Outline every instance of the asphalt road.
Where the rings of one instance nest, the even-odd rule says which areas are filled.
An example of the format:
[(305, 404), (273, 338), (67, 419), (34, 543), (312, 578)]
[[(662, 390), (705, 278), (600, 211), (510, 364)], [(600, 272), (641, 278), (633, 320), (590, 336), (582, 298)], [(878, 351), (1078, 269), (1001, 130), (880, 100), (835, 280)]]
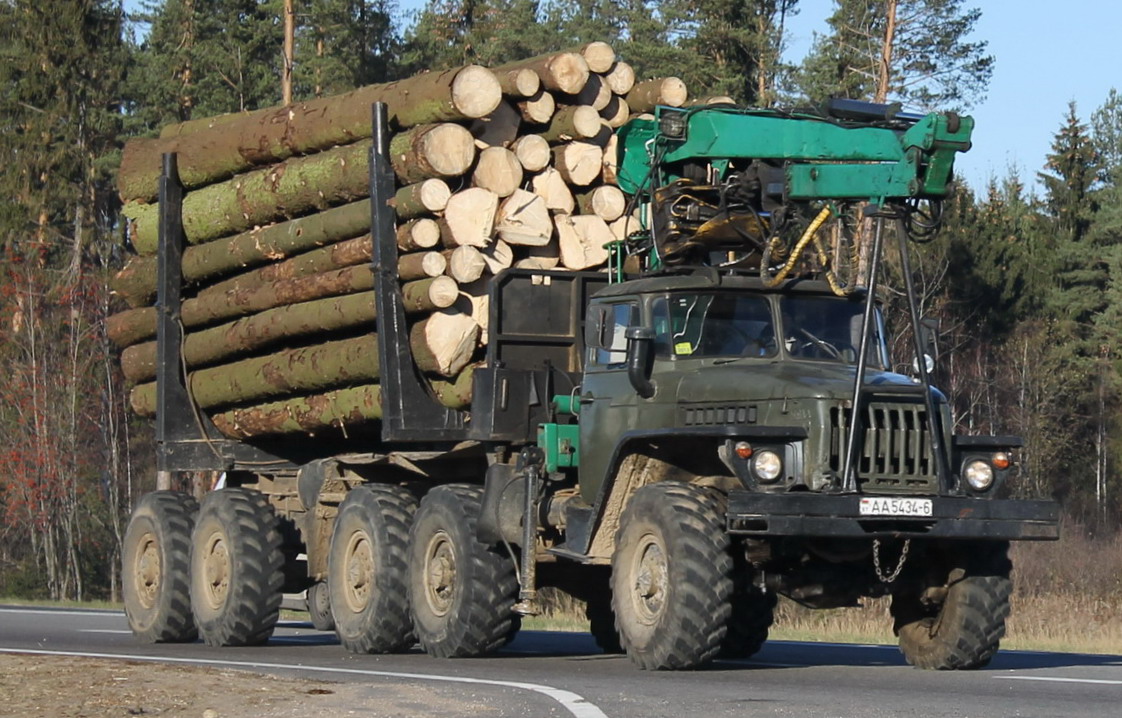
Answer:
[(752, 660), (721, 662), (709, 670), (679, 673), (637, 671), (626, 657), (599, 655), (590, 635), (525, 631), (500, 654), (486, 659), (437, 660), (418, 651), (394, 656), (354, 656), (341, 649), (333, 634), (318, 632), (303, 622), (282, 622), (268, 646), (242, 649), (211, 649), (200, 643), (185, 645), (144, 645), (133, 640), (122, 612), (40, 609), (0, 606), (0, 652), (76, 655), (230, 667), (276, 674), (363, 684), (374, 702), (379, 688), (402, 687), (432, 691), (454, 709), (486, 703), (503, 716), (601, 718), (796, 716), (802, 718), (958, 717), (1095, 718), (1119, 715), (1122, 705), (1122, 655), (1110, 656), (1002, 651), (985, 670), (966, 672), (928, 672), (907, 667), (895, 647), (782, 642), (771, 642)]

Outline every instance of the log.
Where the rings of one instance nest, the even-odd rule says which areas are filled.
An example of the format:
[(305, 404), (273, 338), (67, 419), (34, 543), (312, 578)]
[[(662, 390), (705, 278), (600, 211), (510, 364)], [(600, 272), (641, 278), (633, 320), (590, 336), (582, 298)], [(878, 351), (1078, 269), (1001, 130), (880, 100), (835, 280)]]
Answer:
[(478, 325), (469, 315), (453, 310), (442, 310), (425, 319), (415, 323), (410, 332), (410, 340), (416, 366), (422, 371), (449, 377), (457, 375), (470, 361), (476, 347), (480, 329)]
[(626, 196), (618, 187), (610, 185), (603, 185), (588, 192), (576, 195), (577, 206), (582, 214), (598, 216), (607, 222), (615, 221), (624, 213), (626, 206)]
[(600, 176), (602, 171), (603, 150), (597, 145), (585, 142), (572, 142), (553, 147), (553, 165), (567, 183), (579, 186), (587, 186)]
[(513, 262), (513, 252), (511, 246), (504, 241), (500, 240), (496, 240), (493, 244), (481, 252), (487, 271), (492, 275), (496, 275), (503, 270), (510, 267)]
[(551, 157), (551, 152), (548, 142), (539, 135), (532, 134), (522, 136), (515, 141), (511, 148), (525, 171), (532, 172), (537, 172), (547, 167)]
[(636, 84), (631, 91), (626, 94), (625, 98), (633, 113), (642, 113), (651, 112), (658, 105), (674, 107), (681, 107), (686, 101), (688, 94), (685, 84), (682, 80), (676, 77), (670, 77), (650, 80)]
[(551, 270), (557, 267), (560, 261), (559, 250), (557, 243), (551, 243), (547, 245), (539, 247), (529, 247), (527, 254), (524, 258), (515, 261), (513, 266), (521, 269), (544, 270)]
[(197, 292), (196, 299), (218, 296), (233, 291), (246, 291), (282, 280), (303, 277), (370, 262), (372, 255), (372, 240), (370, 235), (364, 235), (295, 256), (283, 261), (261, 267), (210, 285)]
[(541, 81), (537, 73), (529, 68), (520, 68), (496, 72), (503, 94), (515, 98), (530, 97), (537, 93), (541, 87)]
[(597, 110), (588, 105), (575, 105), (562, 108), (555, 113), (546, 127), (539, 134), (550, 143), (566, 142), (575, 139), (586, 139), (594, 137), (599, 133), (601, 125), (601, 119)]
[[(204, 409), (325, 390), (338, 387), (377, 381), (379, 370), (376, 334), (325, 342), (312, 346), (288, 350), (195, 371), (188, 375), (189, 392), (195, 404)], [(134, 411), (143, 416), (154, 415), (157, 406), (155, 382), (135, 386), (130, 395), (130, 402)]]
[(624, 240), (632, 233), (640, 231), (642, 228), (640, 220), (637, 216), (623, 216), (609, 224), (609, 228), (617, 240)]
[(445, 273), (447, 266), (447, 260), (440, 252), (432, 251), (423, 251), (399, 255), (398, 262), (398, 280), (405, 281), (440, 276)]
[(381, 418), (381, 394), (379, 385), (364, 385), (308, 396), (294, 398), (216, 413), (211, 418), (217, 429), (229, 438), (240, 440), (275, 435), (321, 432), (336, 427), (345, 431), (347, 426), (358, 425)]
[(608, 43), (597, 41), (584, 44), (575, 50), (584, 58), (591, 72), (596, 73), (607, 73), (616, 62), (615, 52)]
[(532, 124), (544, 124), (549, 122), (556, 110), (556, 102), (553, 96), (545, 90), (541, 90), (536, 94), (524, 100), (519, 101), (516, 104), (524, 120)]
[(396, 244), (400, 251), (408, 252), (435, 247), (440, 243), (440, 228), (436, 220), (429, 218), (416, 218), (405, 222), (396, 228)]
[[(193, 283), (240, 269), (259, 265), (276, 259), (359, 235), (368, 230), (370, 221), (370, 200), (363, 200), (302, 218), (258, 228), (221, 240), (185, 248), (182, 259), (182, 270), (185, 283)], [(152, 302), (157, 290), (156, 258), (152, 256), (133, 256), (111, 281), (112, 290), (134, 308)]]
[[(275, 222), (319, 211), (367, 196), (369, 191), (369, 140), (304, 157), (297, 157), (261, 170), (256, 170), (223, 182), (203, 187), (187, 194), (183, 203), (183, 225), (188, 244), (198, 244)], [(121, 211), (132, 220), (130, 236), (137, 251), (142, 254), (155, 254), (157, 249), (158, 206), (129, 203)], [(455, 125), (443, 125), (437, 127), (456, 127), (471, 140), (466, 130)], [(418, 176), (415, 182), (432, 175)], [(410, 137), (408, 133), (397, 137)]]
[(470, 246), (483, 247), (490, 243), (494, 219), (500, 198), (493, 192), (484, 188), (474, 187), (457, 192), (450, 198), (440, 221), (441, 239), (446, 247)]
[(617, 61), (613, 66), (610, 71), (605, 74), (604, 81), (614, 94), (619, 95), (626, 95), (634, 87), (635, 81), (635, 74), (632, 66), (625, 62), (621, 61)]
[(485, 346), (488, 342), (489, 313), (490, 305), (490, 280), (486, 278), (461, 287), (460, 301), (456, 303), (456, 308), (466, 314), (470, 315), (480, 328), (479, 343)]
[(592, 107), (598, 112), (606, 107), (614, 96), (613, 92), (604, 81), (601, 75), (592, 74), (581, 92), (576, 95), (572, 104), (587, 105)]
[(157, 313), (155, 307), (140, 307), (127, 310), (110, 315), (106, 319), (106, 333), (111, 342), (118, 347), (127, 347), (155, 336), (157, 329)]
[(398, 220), (405, 220), (437, 213), (443, 211), (451, 194), (448, 184), (441, 179), (431, 178), (415, 184), (407, 185), (397, 190), (393, 203)]
[(450, 381), (438, 379), (434, 379), (430, 381), (431, 388), (438, 402), (447, 408), (460, 410), (469, 409), (471, 405), (473, 393), (473, 373), (480, 364), (473, 364), (462, 370), (456, 378)]
[(501, 203), (496, 214), (495, 227), (495, 235), (508, 244), (526, 246), (541, 246), (549, 243), (553, 230), (553, 225), (545, 199), (537, 194), (519, 189)]
[(515, 69), (528, 68), (536, 72), (540, 78), (543, 89), (570, 94), (577, 94), (587, 81), (590, 72), (587, 62), (581, 54), (571, 52), (548, 53), (532, 58), (503, 65), (493, 70), (498, 73)]
[(629, 120), (631, 112), (630, 108), (625, 100), (619, 96), (613, 96), (612, 100), (601, 112), (601, 116), (608, 124), (610, 128), (617, 129), (623, 126)]
[(403, 306), (406, 313), (417, 313), (430, 312), (440, 309), (445, 309), (453, 305), (459, 295), (459, 288), (457, 283), (453, 278), (445, 276), (409, 281), (402, 286)]
[(602, 166), (602, 178), (604, 182), (613, 185), (617, 183), (618, 179), (618, 135), (614, 134), (612, 136), (605, 145)]
[(508, 147), (516, 141), (522, 121), (522, 117), (518, 109), (508, 102), (503, 102), (488, 116), (474, 121), (471, 126), (471, 133), (475, 139), (477, 148), (491, 147)]
[(486, 269), (486, 262), (480, 250), (475, 247), (464, 245), (452, 250), (448, 250), (444, 253), (447, 263), (446, 274), (461, 285), (468, 284), (477, 280), (481, 277)]
[(480, 153), (472, 177), (473, 186), (492, 191), (498, 198), (508, 197), (522, 184), (523, 174), (523, 168), (516, 155), (506, 147), (493, 146), (485, 149)]
[(598, 267), (606, 263), (608, 258), (608, 251), (605, 246), (616, 239), (601, 217), (585, 215), (557, 215), (555, 219), (558, 233), (561, 264), (569, 269), (582, 270)]
[(465, 173), (470, 167), (475, 158), (474, 139), (466, 128), (455, 124), (445, 123), (434, 125), (423, 125), (395, 135), (390, 142), (390, 154), (395, 173), (400, 181), (407, 184), (415, 183), (430, 178), (456, 177)]
[(390, 122), (397, 128), (478, 118), (491, 113), (501, 100), (502, 90), (494, 74), (482, 67), (472, 65), (443, 72), (428, 72), (393, 83), (364, 87), (348, 93), (250, 113), (223, 116), (201, 121), (198, 131), (178, 131), (166, 127), (167, 139), (126, 143), (118, 179), (122, 198), (155, 200), (163, 152), (177, 152), (180, 178), (186, 187), (193, 188), (221, 181), (252, 168), (371, 137), (371, 105), (378, 101), (388, 103)]
[(575, 201), (571, 189), (560, 172), (552, 167), (548, 167), (532, 179), (531, 186), (534, 192), (543, 199), (546, 208), (551, 211), (567, 214), (571, 214), (575, 207)]
[[(201, 331), (188, 333), (182, 343), (182, 356), (189, 369), (215, 363), (234, 356), (244, 355), (291, 340), (366, 325), (372, 330), (376, 316), (374, 295), (371, 291), (282, 306)], [(133, 382), (149, 381), (156, 376), (157, 342), (146, 342), (127, 347), (121, 354), (121, 365), (126, 378)]]

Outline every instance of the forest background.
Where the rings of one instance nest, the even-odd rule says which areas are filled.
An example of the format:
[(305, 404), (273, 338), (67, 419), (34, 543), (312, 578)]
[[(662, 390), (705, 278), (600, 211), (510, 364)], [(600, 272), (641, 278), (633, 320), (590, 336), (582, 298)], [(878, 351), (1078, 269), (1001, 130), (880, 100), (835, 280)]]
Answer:
[[(832, 96), (903, 103), (908, 109), (969, 111), (984, 96), (997, 59), (974, 30), (981, 13), (961, 0), (836, 0), (827, 28), (796, 63), (785, 56), (787, 21), (799, 11), (799, 0), (436, 0), (405, 19), (391, 0), (164, 0), (127, 15), (120, 0), (0, 0), (0, 596), (116, 599), (121, 539), (133, 501), (155, 485), (152, 427), (129, 413), (116, 350), (105, 336), (105, 318), (118, 309), (107, 282), (130, 251), (119, 212), (115, 173), (124, 141), (188, 119), (277, 105), (283, 97), (285, 12), (296, 20), (290, 92), (296, 101), (467, 62), (491, 65), (593, 40), (607, 40), (641, 77), (681, 76), (694, 94), (729, 94), (741, 103), (769, 107), (810, 106)], [(915, 247), (924, 314), (940, 320), (938, 383), (952, 401), (957, 433), (1014, 434), (1025, 438), (1015, 495), (1054, 497), (1063, 504), (1067, 530), (1105, 545), (1115, 539), (1122, 513), (1122, 266), (1122, 99), (1113, 89), (1086, 119), (1072, 106), (1058, 121), (1045, 166), (993, 179), (981, 187), (959, 183), (938, 241)], [(887, 269), (890, 301), (898, 300), (899, 273), (891, 260)], [(895, 345), (908, 346), (900, 326)]]

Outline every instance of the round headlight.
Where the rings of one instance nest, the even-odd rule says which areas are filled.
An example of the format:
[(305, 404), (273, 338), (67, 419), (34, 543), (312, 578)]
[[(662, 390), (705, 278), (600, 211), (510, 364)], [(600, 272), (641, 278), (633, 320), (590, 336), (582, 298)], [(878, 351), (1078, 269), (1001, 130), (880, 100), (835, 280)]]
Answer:
[(988, 462), (980, 460), (974, 460), (967, 464), (964, 471), (964, 477), (968, 485), (975, 491), (980, 492), (985, 491), (993, 485), (994, 475), (993, 469)]
[(782, 471), (782, 461), (779, 455), (773, 451), (767, 450), (762, 450), (755, 453), (752, 459), (752, 469), (755, 474), (761, 481), (768, 482), (772, 482), (779, 478)]

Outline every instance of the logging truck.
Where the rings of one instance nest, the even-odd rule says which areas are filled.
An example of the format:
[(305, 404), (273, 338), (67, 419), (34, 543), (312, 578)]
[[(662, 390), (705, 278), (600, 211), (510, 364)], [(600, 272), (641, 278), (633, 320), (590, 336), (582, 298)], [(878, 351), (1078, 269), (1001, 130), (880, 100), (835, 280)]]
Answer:
[[(438, 657), (472, 657), (498, 651), (516, 635), (522, 617), (540, 612), (539, 589), (552, 586), (585, 602), (591, 634), (606, 652), (624, 652), (642, 669), (693, 669), (717, 659), (751, 657), (766, 641), (778, 595), (815, 608), (853, 606), (862, 597), (891, 596), (892, 629), (908, 662), (926, 669), (968, 669), (985, 665), (997, 651), (1010, 605), (1009, 541), (1056, 539), (1058, 511), (1052, 502), (1009, 498), (1005, 490), (1022, 442), (1017, 437), (955, 435), (949, 402), (929, 381), (931, 346), (909, 277), (909, 243), (934, 231), (956, 153), (969, 147), (972, 120), (952, 114), (907, 115), (883, 106), (838, 102), (820, 116), (745, 109), (719, 104), (660, 108), (615, 132), (618, 182), (633, 226), (607, 249), (608, 268), (590, 272), (515, 267), (498, 272), (486, 286), (487, 344), (458, 378), (437, 380), (402, 275), (401, 219), (393, 214), (397, 188), (384, 105), (375, 105), (369, 172), (371, 262), (362, 266), (370, 329), (305, 361), (373, 366), (379, 381), (298, 398), (283, 406), (207, 411), (206, 384), (184, 371), (183, 292), (183, 197), (174, 155), (166, 155), (160, 181), (157, 340), (150, 359), (157, 378), (151, 393), (162, 487), (137, 503), (125, 539), (123, 577), (126, 612), (134, 634), (144, 641), (202, 641), (213, 646), (261, 645), (272, 635), (284, 592), (306, 592), (311, 619), (356, 654), (421, 650)], [(916, 362), (898, 373), (888, 352), (888, 322), (876, 294), (889, 221), (894, 224), (909, 310), (894, 326), (910, 326)], [(171, 488), (184, 473), (205, 471), (220, 479), (201, 499)], [(858, 287), (847, 247), (863, 222), (866, 278)]]

